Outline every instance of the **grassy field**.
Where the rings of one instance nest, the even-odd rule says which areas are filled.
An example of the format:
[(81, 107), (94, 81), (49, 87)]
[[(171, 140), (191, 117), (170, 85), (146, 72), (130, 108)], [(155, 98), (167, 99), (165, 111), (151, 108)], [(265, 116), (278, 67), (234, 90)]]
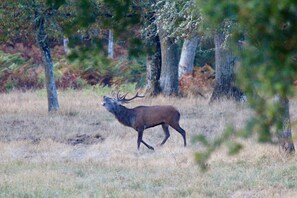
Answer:
[[(297, 197), (297, 157), (284, 158), (280, 154), (277, 146), (266, 144), (258, 145), (255, 140), (242, 140), (244, 147), (243, 151), (237, 156), (228, 156), (224, 147), (215, 153), (209, 161), (209, 170), (202, 173), (194, 160), (194, 152), (202, 149), (201, 145), (191, 144), (191, 137), (198, 134), (205, 134), (210, 138), (215, 137), (222, 132), (225, 126), (231, 123), (238, 127), (244, 126), (244, 122), (253, 113), (243, 105), (236, 105), (229, 102), (225, 102), (208, 106), (207, 100), (191, 98), (170, 98), (138, 99), (127, 106), (132, 107), (139, 105), (170, 104), (178, 108), (181, 113), (181, 125), (187, 132), (188, 147), (184, 148), (182, 138), (178, 133), (171, 129), (171, 137), (163, 147), (156, 146), (162, 141), (164, 135), (161, 127), (156, 127), (145, 131), (143, 139), (156, 148), (152, 152), (142, 145), (139, 152), (136, 148), (137, 133), (133, 129), (125, 127), (118, 123), (113, 116), (100, 105), (101, 97), (91, 91), (68, 91), (59, 93), (60, 112), (48, 114), (46, 96), (43, 91), (20, 93), (0, 94), (0, 197), (249, 197)], [(292, 120), (297, 120), (297, 102), (293, 99), (291, 105)], [(293, 126), (293, 134), (297, 127)]]

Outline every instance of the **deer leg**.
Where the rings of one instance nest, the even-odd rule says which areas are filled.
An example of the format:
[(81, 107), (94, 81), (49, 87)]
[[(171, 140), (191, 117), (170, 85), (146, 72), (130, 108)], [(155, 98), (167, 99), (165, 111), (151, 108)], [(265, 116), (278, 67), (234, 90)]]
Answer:
[(162, 127), (165, 134), (165, 138), (164, 139), (160, 145), (163, 145), (167, 140), (170, 136), (169, 129), (168, 130), (168, 125), (166, 124), (162, 124)]
[(142, 140), (141, 142), (148, 148), (152, 150), (154, 150), (154, 148), (153, 147), (149, 145), (145, 142)]
[(148, 148), (152, 150), (154, 150), (154, 148), (153, 147), (149, 145), (145, 142), (142, 140), (143, 132), (143, 130), (139, 130), (138, 133), (137, 147), (139, 151), (140, 145), (140, 143), (142, 143)]
[(144, 130), (139, 130), (138, 133), (137, 146), (137, 147), (139, 151), (141, 140), (142, 142), (143, 131)]
[(180, 133), (182, 135), (184, 142), (184, 143), (185, 148), (187, 144), (186, 141), (186, 134), (185, 130), (181, 128), (179, 124), (177, 123), (178, 124), (170, 125), (170, 126)]

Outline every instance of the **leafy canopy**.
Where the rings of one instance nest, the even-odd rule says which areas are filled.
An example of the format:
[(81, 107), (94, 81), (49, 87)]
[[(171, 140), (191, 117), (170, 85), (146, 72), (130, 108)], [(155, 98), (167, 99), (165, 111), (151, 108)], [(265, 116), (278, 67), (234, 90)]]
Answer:
[[(273, 98), (277, 96), (285, 98), (293, 95), (293, 83), (297, 76), (297, 64), (296, 60), (297, 54), (297, 6), (296, 1), (292, 0), (277, 1), (277, 0), (268, 1), (248, 0), (249, 1), (239, 0), (220, 1), (212, 0), (197, 0), (197, 2), (202, 8), (203, 15), (208, 26), (214, 30), (226, 21), (233, 21), (236, 27), (232, 29), (230, 36), (234, 45), (238, 45), (238, 41), (241, 40), (241, 49), (237, 50), (237, 54), (240, 58), (237, 69), (238, 83), (247, 95), (250, 106), (254, 109), (256, 113), (254, 118), (249, 121), (246, 128), (235, 134), (244, 137), (249, 137), (254, 134), (257, 134), (259, 141), (266, 142), (272, 141), (272, 137), (278, 134), (282, 127), (282, 117), (284, 110)], [(197, 158), (203, 163), (212, 150), (228, 140), (235, 135), (233, 128), (225, 131), (225, 136), (215, 142), (209, 147), (209, 151), (203, 154), (197, 154)], [(229, 147), (238, 151), (240, 146), (236, 144)]]

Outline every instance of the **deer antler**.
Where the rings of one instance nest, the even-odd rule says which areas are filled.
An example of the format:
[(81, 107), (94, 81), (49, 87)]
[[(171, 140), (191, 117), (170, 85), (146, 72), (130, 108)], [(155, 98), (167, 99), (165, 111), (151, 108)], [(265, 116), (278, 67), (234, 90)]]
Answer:
[(127, 103), (132, 100), (138, 97), (141, 98), (146, 97), (144, 95), (142, 96), (138, 95), (138, 91), (135, 96), (129, 99), (126, 99), (126, 97), (128, 93), (126, 93), (126, 94), (121, 96), (119, 92), (117, 94), (117, 101), (121, 102), (122, 103)]
[(128, 93), (126, 93), (126, 94), (121, 96), (120, 93), (120, 91), (118, 91), (117, 93), (117, 97), (116, 95), (118, 101), (122, 101), (122, 100), (126, 98), (124, 97), (126, 97)]

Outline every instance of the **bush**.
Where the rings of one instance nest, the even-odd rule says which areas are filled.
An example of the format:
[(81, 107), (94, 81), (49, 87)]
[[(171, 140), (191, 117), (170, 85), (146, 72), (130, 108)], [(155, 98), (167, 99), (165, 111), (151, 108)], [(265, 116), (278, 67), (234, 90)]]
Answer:
[(215, 65), (215, 47), (214, 43), (213, 38), (212, 36), (202, 36), (200, 40), (200, 43), (196, 51), (195, 60), (195, 64), (198, 65), (203, 65), (206, 63), (210, 64), (211, 65)]
[[(69, 59), (58, 57), (54, 57), (54, 72), (56, 83), (58, 89), (66, 89), (71, 88), (76, 89), (80, 89), (89, 85), (99, 85), (103, 87), (106, 86), (124, 89), (129, 89), (126, 91), (130, 92), (138, 87), (144, 86), (146, 73), (145, 60), (143, 57), (136, 59), (130, 59), (126, 56), (116, 59), (109, 59), (98, 52), (92, 51), (78, 51), (74, 52)], [(23, 55), (19, 53), (9, 54), (0, 51), (0, 92), (7, 92), (16, 89), (23, 89), (21, 90), (41, 88), (45, 86), (45, 76), (43, 66), (36, 64), (34, 60), (23, 58)]]
[(8, 92), (14, 89), (22, 89), (22, 90), (26, 89), (39, 88), (43, 86), (43, 85), (39, 83), (38, 79), (39, 71), (41, 71), (37, 69), (37, 65), (32, 64), (31, 60), (26, 61), (19, 53), (13, 54), (7, 54), (2, 51), (0, 51), (0, 92)]
[(179, 81), (180, 92), (182, 96), (192, 95), (196, 96), (199, 95), (203, 95), (207, 94), (211, 92), (214, 86), (215, 72), (210, 65), (206, 64), (202, 67), (195, 67), (192, 73), (193, 74), (188, 74), (183, 76)]
[(74, 54), (70, 55), (70, 59), (72, 67), (72, 71), (76, 72), (80, 75), (82, 79), (86, 80), (90, 85), (94, 85), (99, 84), (105, 86), (119, 85), (127, 83), (135, 83), (139, 86), (143, 86), (145, 82), (145, 63), (142, 59), (136, 60), (137, 59), (130, 60), (125, 56), (118, 59), (109, 59), (104, 56), (98, 52), (94, 51), (82, 52), (81, 54), (77, 54), (82, 51), (76, 52), (74, 50)]

